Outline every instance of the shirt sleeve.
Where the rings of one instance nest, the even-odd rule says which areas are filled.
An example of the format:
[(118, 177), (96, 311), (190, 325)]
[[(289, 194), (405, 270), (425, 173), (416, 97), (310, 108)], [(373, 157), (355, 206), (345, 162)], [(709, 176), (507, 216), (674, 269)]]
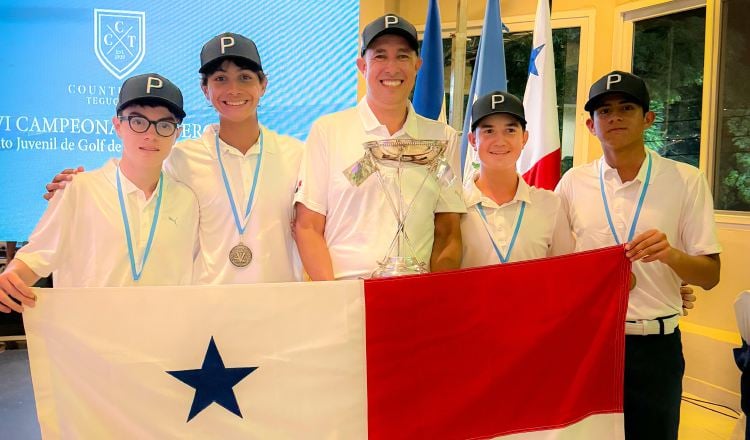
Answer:
[(293, 202), (302, 204), (309, 209), (323, 215), (327, 215), (327, 207), (329, 179), (328, 141), (318, 121), (312, 126), (306, 142), (300, 167), (296, 190)]
[(548, 252), (548, 256), (554, 256), (563, 255), (571, 253), (575, 250), (575, 242), (567, 215), (567, 211), (564, 207), (560, 196), (556, 198), (560, 200), (560, 202), (556, 211), (556, 216), (551, 245)]
[(183, 181), (179, 178), (180, 172), (179, 172), (183, 154), (180, 148), (176, 144), (172, 150), (163, 163), (163, 168), (166, 174), (178, 182), (182, 182)]
[(706, 178), (703, 172), (699, 172), (690, 182), (687, 186), (685, 200), (683, 204), (680, 231), (680, 238), (684, 246), (684, 251), (690, 255), (707, 255), (721, 253), (721, 247), (718, 241), (714, 216), (713, 202)]
[(29, 242), (17, 252), (16, 257), (27, 265), (37, 275), (43, 278), (48, 276), (59, 267), (59, 260), (60, 250), (70, 245), (68, 231), (75, 226), (75, 204), (77, 189), (80, 184), (79, 180), (84, 176), (80, 176), (67, 185), (65, 189), (58, 190), (55, 195), (49, 202), (46, 210), (29, 238)]
[(445, 157), (451, 167), (452, 175), (452, 179), (448, 184), (441, 187), (440, 195), (435, 212), (444, 212), (467, 213), (466, 206), (463, 197), (463, 192), (461, 176), (459, 146), (459, 139), (457, 133), (451, 129), (448, 133), (448, 145), (446, 150)]

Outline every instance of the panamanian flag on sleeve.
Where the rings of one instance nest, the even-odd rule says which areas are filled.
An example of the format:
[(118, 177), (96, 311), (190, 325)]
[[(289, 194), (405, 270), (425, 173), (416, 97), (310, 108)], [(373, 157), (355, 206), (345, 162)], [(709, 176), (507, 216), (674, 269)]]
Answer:
[(345, 439), (623, 439), (622, 399), (624, 348), (624, 322), (630, 266), (620, 246), (562, 257), (420, 276), (378, 280), (219, 286), (161, 287), (41, 290), (37, 306), (24, 314), (38, 416), (44, 438), (166, 439), (170, 438)]

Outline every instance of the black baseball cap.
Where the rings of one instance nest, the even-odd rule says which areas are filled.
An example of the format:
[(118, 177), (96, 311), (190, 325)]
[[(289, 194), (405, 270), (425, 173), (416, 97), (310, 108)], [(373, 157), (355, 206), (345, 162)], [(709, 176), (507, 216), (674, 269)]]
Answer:
[(401, 36), (406, 39), (410, 46), (417, 52), (419, 48), (416, 28), (409, 22), (405, 19), (395, 14), (387, 14), (369, 23), (364, 29), (362, 33), (361, 55), (363, 55), (370, 44), (378, 37), (387, 34), (393, 34)]
[(163, 105), (169, 109), (178, 119), (182, 120), (187, 115), (183, 109), (183, 96), (179, 88), (168, 79), (156, 73), (148, 73), (131, 77), (126, 80), (121, 87), (119, 94), (119, 101), (116, 110), (118, 113), (129, 105), (138, 103)]
[(615, 70), (605, 75), (594, 83), (590, 88), (588, 101), (586, 103), (584, 109), (589, 112), (596, 110), (604, 95), (611, 93), (621, 93), (627, 95), (643, 108), (644, 113), (649, 111), (650, 97), (645, 83), (643, 79), (631, 73)]
[(252, 40), (236, 33), (223, 33), (214, 37), (203, 46), (200, 55), (201, 66), (198, 73), (205, 73), (208, 67), (219, 60), (232, 57), (236, 58), (240, 58), (251, 62), (257, 66), (258, 70), (262, 71), (261, 59), (256, 46)]
[(477, 99), (472, 106), (471, 113), (472, 118), (471, 129), (473, 132), (482, 118), (493, 114), (504, 113), (512, 115), (516, 118), (525, 126), (526, 124), (524, 107), (522, 102), (516, 96), (506, 92), (500, 91), (493, 91)]

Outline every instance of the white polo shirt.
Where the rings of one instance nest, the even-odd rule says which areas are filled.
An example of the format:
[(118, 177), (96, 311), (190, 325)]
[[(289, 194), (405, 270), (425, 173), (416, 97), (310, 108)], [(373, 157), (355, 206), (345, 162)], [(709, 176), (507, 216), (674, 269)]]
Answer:
[[(350, 279), (369, 276), (385, 256), (397, 230), (397, 220), (375, 174), (358, 187), (353, 186), (342, 173), (365, 154), (363, 143), (375, 140), (404, 138), (449, 140), (446, 156), (456, 176), (460, 176), (459, 159), (456, 132), (448, 125), (419, 116), (410, 104), (404, 126), (393, 135), (377, 120), (364, 97), (356, 107), (321, 117), (313, 124), (306, 143), (305, 154), (300, 170), (299, 185), (294, 201), (302, 203), (309, 209), (326, 216), (325, 237), (332, 259), (335, 279)], [(405, 226), (407, 234), (414, 246), (418, 258), (429, 266), (434, 236), (434, 214), (444, 212), (464, 213), (465, 209), (461, 194), (460, 177), (456, 177), (450, 186), (441, 187), (434, 177), (428, 177), (408, 215)], [(406, 207), (412, 201), (428, 170), (422, 166), (409, 166), (402, 171), (401, 186)], [(395, 168), (383, 167), (382, 172), (387, 186), (394, 195), (397, 188)], [(411, 256), (407, 249), (405, 256)]]
[[(262, 126), (264, 143), (264, 150), (250, 218), (242, 241), (254, 253), (251, 263), (243, 268), (234, 267), (229, 259), (230, 250), (241, 241), (235, 222), (216, 153), (215, 137), (218, 124), (207, 128), (200, 138), (178, 142), (165, 163), (165, 168), (174, 178), (190, 187), (196, 195), (200, 206), (200, 254), (196, 260), (195, 284), (237, 284), (296, 281), (301, 279), (301, 265), (291, 233), (293, 206), (292, 200), (303, 146), (299, 140), (276, 133)], [(244, 217), (258, 158), (259, 142), (252, 146), (244, 155), (235, 148), (220, 140), (219, 145), (224, 166), (240, 219)]]
[[(721, 247), (717, 240), (712, 199), (704, 174), (693, 166), (660, 157), (657, 153), (649, 152), (652, 158), (652, 174), (634, 236), (651, 229), (657, 229), (665, 233), (671, 246), (690, 255), (705, 255), (721, 253)], [(555, 190), (561, 197), (576, 239), (576, 251), (582, 251), (615, 245), (606, 216), (599, 183), (599, 170), (602, 165), (605, 191), (613, 223), (622, 244), (626, 242), (636, 205), (648, 169), (645, 159), (635, 179), (624, 184), (616, 171), (601, 158), (593, 162), (567, 171)], [(636, 261), (632, 267), (637, 279), (636, 287), (631, 291), (627, 316), (628, 320), (649, 319), (682, 313), (682, 301), (679, 292), (681, 280), (670, 267), (658, 261), (647, 263)]]
[[(512, 239), (522, 202), (526, 204), (517, 237), (508, 262), (529, 260), (564, 254), (574, 251), (574, 243), (566, 216), (561, 207), (561, 202), (558, 196), (550, 191), (529, 186), (520, 175), (516, 195), (509, 202), (499, 205), (488, 197), (484, 196), (476, 184), (477, 175), (470, 179), (464, 187), (464, 196), (467, 212), (461, 219), (461, 229), (463, 248), (462, 268), (475, 267), (502, 263), (494, 248), (490, 233), (503, 256), (507, 256), (508, 248)], [(486, 225), (477, 209), (480, 203), (487, 219)]]
[[(24, 262), (38, 275), (44, 277), (53, 274), (55, 287), (109, 287), (151, 285), (186, 285), (192, 282), (193, 258), (196, 252), (198, 225), (198, 204), (191, 190), (164, 174), (161, 208), (150, 252), (139, 282), (133, 280), (124, 226), (116, 184), (116, 171), (117, 159), (111, 159), (102, 168), (80, 174), (62, 190), (57, 191), (30, 237), (29, 242), (18, 251), (15, 257)], [(149, 198), (121, 173), (120, 178), (131, 231), (136, 267), (140, 267), (152, 223), (159, 187)]]

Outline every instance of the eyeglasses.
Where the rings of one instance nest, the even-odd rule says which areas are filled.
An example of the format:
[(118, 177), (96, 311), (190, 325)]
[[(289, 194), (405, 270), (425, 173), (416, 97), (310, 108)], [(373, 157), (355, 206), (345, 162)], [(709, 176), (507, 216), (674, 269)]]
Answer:
[(153, 121), (138, 115), (129, 115), (127, 116), (120, 116), (117, 118), (121, 121), (127, 120), (131, 130), (137, 133), (144, 133), (149, 129), (151, 125), (154, 125), (157, 134), (163, 137), (169, 137), (175, 132), (179, 125), (178, 123), (172, 121), (166, 120)]

